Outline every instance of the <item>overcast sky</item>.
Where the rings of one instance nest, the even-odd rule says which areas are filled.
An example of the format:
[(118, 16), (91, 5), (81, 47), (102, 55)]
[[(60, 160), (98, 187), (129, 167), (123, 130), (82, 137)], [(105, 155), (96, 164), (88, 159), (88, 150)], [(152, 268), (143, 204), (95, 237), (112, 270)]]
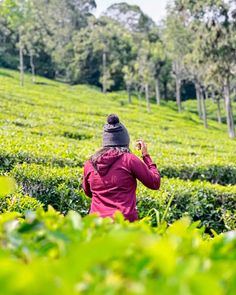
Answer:
[(109, 6), (115, 3), (123, 2), (127, 2), (127, 3), (140, 6), (143, 11), (148, 15), (155, 21), (157, 22), (161, 20), (165, 15), (165, 8), (168, 1), (169, 0), (120, 0), (96, 0), (97, 6), (97, 10), (95, 14), (99, 16), (101, 12), (105, 11)]

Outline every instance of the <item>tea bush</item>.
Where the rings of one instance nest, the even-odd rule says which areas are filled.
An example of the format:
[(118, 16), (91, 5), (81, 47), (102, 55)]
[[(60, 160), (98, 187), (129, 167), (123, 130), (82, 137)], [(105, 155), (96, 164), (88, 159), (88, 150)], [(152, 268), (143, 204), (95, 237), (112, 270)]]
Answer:
[(9, 212), (15, 212), (24, 213), (28, 210), (35, 210), (39, 208), (43, 207), (43, 204), (33, 197), (32, 197), (25, 195), (24, 195), (19, 192), (20, 193), (16, 193), (10, 196), (0, 198), (0, 213)]
[(50, 204), (56, 209), (65, 214), (69, 210), (75, 210), (80, 212), (80, 214), (85, 215), (88, 211), (89, 201), (81, 190), (82, 174), (81, 168), (54, 168), (33, 164), (30, 165), (26, 164), (18, 165), (11, 171), (10, 175), (12, 175), (22, 187), (23, 192), (28, 195), (35, 197), (47, 207)]
[[(140, 218), (145, 217), (152, 208), (157, 209), (160, 215), (163, 215), (168, 203), (171, 198), (172, 200), (169, 209), (167, 213), (166, 220), (171, 223), (185, 215), (189, 215), (194, 221), (201, 220), (201, 226), (205, 226), (208, 232), (212, 229), (218, 232), (235, 229), (236, 225), (235, 213), (236, 211), (236, 186), (226, 187), (218, 185), (213, 185), (207, 182), (195, 181), (185, 181), (178, 179), (171, 179), (163, 178), (160, 191), (154, 192), (148, 190), (142, 186), (139, 187), (138, 196), (138, 205), (140, 213)], [(155, 225), (155, 217), (153, 221)]]
[(197, 179), (210, 181), (210, 182), (214, 183), (218, 183), (224, 185), (228, 185), (230, 184), (235, 185), (236, 183), (236, 167), (232, 165), (227, 166), (219, 165), (212, 165), (195, 167), (191, 166), (186, 166), (182, 164), (183, 165), (166, 167), (165, 166), (160, 168), (160, 171), (162, 175), (170, 178), (177, 177), (175, 178), (180, 178), (186, 180), (190, 179), (191, 180), (197, 180)]
[(155, 228), (151, 227), (147, 220), (131, 224), (123, 221), (122, 216), (117, 215), (114, 223), (109, 219), (102, 219), (92, 215), (82, 218), (74, 212), (70, 212), (65, 218), (50, 208), (48, 212), (41, 210), (34, 212), (27, 212), (23, 217), (16, 213), (7, 213), (0, 215), (0, 275), (1, 291), (4, 295), (17, 294), (33, 294), (37, 295), (72, 294), (153, 294), (157, 292), (164, 295), (173, 294), (179, 295), (186, 294), (206, 295), (210, 294), (223, 295), (233, 295), (236, 291), (236, 235), (235, 231), (223, 234), (210, 238), (204, 234), (202, 229), (197, 228), (197, 223), (191, 224), (189, 219), (185, 218), (176, 222), (167, 228), (165, 224)]

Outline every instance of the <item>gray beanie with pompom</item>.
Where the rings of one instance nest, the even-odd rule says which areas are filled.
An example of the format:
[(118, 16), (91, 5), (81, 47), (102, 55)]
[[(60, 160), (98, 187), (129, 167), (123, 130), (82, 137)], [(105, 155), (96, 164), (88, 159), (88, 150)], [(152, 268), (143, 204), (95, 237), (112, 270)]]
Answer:
[(110, 114), (107, 119), (107, 124), (104, 125), (103, 132), (103, 146), (106, 147), (128, 147), (130, 142), (130, 140), (128, 132), (126, 128), (123, 124), (121, 124), (118, 116), (114, 114)]

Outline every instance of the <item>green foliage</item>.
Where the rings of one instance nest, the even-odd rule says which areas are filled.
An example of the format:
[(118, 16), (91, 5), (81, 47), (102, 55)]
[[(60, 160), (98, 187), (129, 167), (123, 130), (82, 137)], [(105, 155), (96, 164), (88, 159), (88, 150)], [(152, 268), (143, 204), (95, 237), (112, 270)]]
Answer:
[(14, 193), (14, 194), (9, 196), (9, 195), (3, 198), (0, 198), (0, 213), (9, 212), (15, 212), (24, 213), (28, 210), (35, 210), (39, 208), (43, 207), (43, 204), (33, 197), (28, 196), (23, 194), (19, 192), (20, 193)]
[(33, 164), (31, 165), (25, 164), (21, 165), (17, 165), (11, 172), (11, 174), (23, 188), (24, 194), (29, 195), (36, 198), (45, 205), (45, 209), (50, 204), (56, 209), (65, 214), (69, 210), (74, 210), (78, 211), (83, 215), (87, 214), (89, 205), (88, 199), (85, 197), (83, 192), (81, 191), (82, 173), (81, 169), (73, 168), (52, 168)]
[[(171, 179), (163, 178), (160, 191), (154, 192), (148, 190), (140, 185), (138, 192), (138, 206), (141, 218), (147, 216), (152, 208), (157, 209), (161, 217), (162, 217), (170, 199), (172, 200), (165, 220), (170, 223), (186, 215), (190, 216), (195, 221), (201, 220), (201, 226), (205, 226), (207, 233), (212, 229), (218, 232), (236, 229), (235, 217), (236, 203), (236, 190), (235, 186), (229, 187), (225, 187), (218, 185), (212, 185), (207, 182), (195, 181), (185, 181), (177, 179)], [(152, 219), (153, 225), (156, 225), (156, 218), (155, 214), (150, 214), (154, 216)]]
[(213, 293), (218, 295), (234, 294), (236, 290), (235, 279), (235, 270), (236, 246), (235, 231), (210, 238), (202, 234), (203, 229), (197, 229), (197, 223), (191, 225), (188, 218), (181, 219), (169, 227), (163, 234), (159, 234), (160, 228), (152, 228), (144, 221), (131, 224), (125, 222), (118, 215), (114, 224), (110, 219), (101, 219), (94, 216), (88, 216), (83, 219), (74, 212), (70, 212), (65, 218), (50, 208), (47, 213), (41, 210), (36, 213), (27, 212), (22, 220), (16, 213), (6, 213), (0, 216), (0, 248), (1, 262), (0, 275), (1, 289), (4, 294), (52, 294), (154, 294), (158, 289), (161, 294), (206, 294)]
[(233, 165), (226, 166), (218, 165), (209, 165), (201, 167), (187, 166), (183, 164), (176, 166), (164, 167), (160, 169), (161, 174), (169, 178), (178, 177), (185, 180), (189, 179), (194, 180), (198, 179), (202, 180), (206, 180), (211, 182), (214, 183), (218, 183), (224, 185), (236, 184), (236, 167)]
[(14, 179), (9, 177), (4, 176), (0, 176), (0, 213), (7, 212), (15, 211), (20, 213), (24, 213), (27, 210), (31, 209), (31, 210), (35, 209), (35, 210), (43, 206), (42, 205), (42, 204), (34, 198), (27, 196), (23, 195), (20, 193), (14, 192), (16, 189), (16, 183)]
[(139, 6), (135, 5), (131, 5), (125, 2), (121, 3), (117, 3), (113, 4), (109, 7), (105, 13), (105, 15), (119, 23), (125, 28), (132, 32), (137, 33), (137, 32), (141, 33), (145, 33), (148, 34), (153, 28), (157, 28), (153, 20), (149, 17), (143, 13)]

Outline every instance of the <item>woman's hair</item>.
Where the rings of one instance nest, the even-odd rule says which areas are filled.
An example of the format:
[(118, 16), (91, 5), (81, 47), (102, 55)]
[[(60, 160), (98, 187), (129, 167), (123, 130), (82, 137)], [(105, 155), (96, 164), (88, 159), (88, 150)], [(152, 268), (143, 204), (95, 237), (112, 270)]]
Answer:
[(131, 152), (128, 146), (124, 147), (123, 146), (121, 147), (104, 147), (99, 150), (94, 154), (90, 157), (90, 159), (94, 168), (95, 168), (96, 171), (97, 169), (97, 161), (101, 156), (105, 154), (110, 150), (115, 150), (120, 152), (124, 154), (125, 153), (129, 153)]

